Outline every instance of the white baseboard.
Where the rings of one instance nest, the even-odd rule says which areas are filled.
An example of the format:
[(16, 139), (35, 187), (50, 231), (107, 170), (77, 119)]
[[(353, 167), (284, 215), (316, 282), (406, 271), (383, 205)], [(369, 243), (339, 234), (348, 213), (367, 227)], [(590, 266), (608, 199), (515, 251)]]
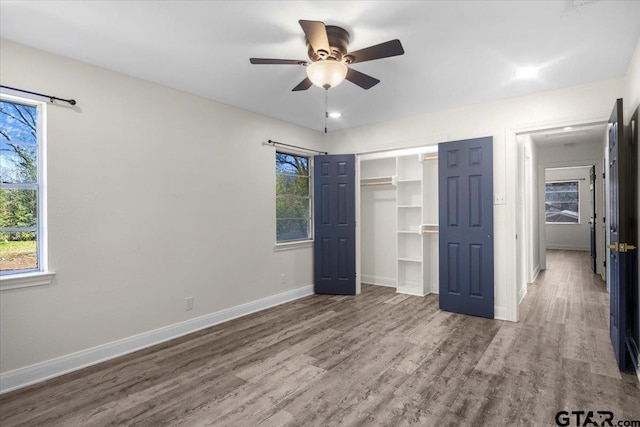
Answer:
[(531, 280), (528, 282), (533, 283), (537, 278), (537, 277), (541, 270), (540, 265), (541, 264), (539, 264), (535, 266), (533, 271)]
[(148, 347), (230, 320), (294, 300), (308, 296), (313, 294), (313, 285), (306, 286), (226, 309), (213, 313), (153, 330), (105, 344), (83, 350), (29, 366), (0, 374), (0, 394), (12, 391), (68, 373)]
[(395, 287), (397, 286), (395, 277), (392, 278), (372, 275), (364, 275), (363, 273), (361, 281), (363, 283), (371, 284), (380, 286)]
[(438, 282), (432, 283), (434, 282), (430, 283), (430, 293), (435, 294), (439, 294), (439, 284)]
[(561, 250), (566, 250), (585, 251), (589, 251), (592, 249), (589, 247), (580, 246), (566, 245), (556, 245), (548, 244), (547, 242), (546, 248), (548, 249)]
[(527, 284), (526, 284), (519, 290), (518, 295), (518, 304), (522, 303), (523, 300), (527, 293)]
[(496, 306), (495, 308), (494, 306), (494, 318), (498, 320), (509, 320), (507, 314), (507, 308), (505, 307)]

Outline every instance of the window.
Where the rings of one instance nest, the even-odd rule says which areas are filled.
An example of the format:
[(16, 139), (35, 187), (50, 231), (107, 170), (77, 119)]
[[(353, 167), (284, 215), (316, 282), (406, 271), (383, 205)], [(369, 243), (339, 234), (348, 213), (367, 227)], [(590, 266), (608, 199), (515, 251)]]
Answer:
[(310, 158), (308, 157), (280, 152), (276, 152), (276, 239), (277, 243), (307, 240), (311, 239), (311, 208), (310, 185)]
[(0, 274), (8, 276), (13, 274), (44, 271), (46, 267), (43, 254), (43, 207), (44, 197), (42, 193), (43, 165), (42, 131), (43, 109), (42, 104), (20, 99), (1, 97), (0, 102)]
[(547, 223), (560, 223), (579, 224), (579, 181), (557, 181), (553, 182), (546, 182), (545, 195), (545, 214)]

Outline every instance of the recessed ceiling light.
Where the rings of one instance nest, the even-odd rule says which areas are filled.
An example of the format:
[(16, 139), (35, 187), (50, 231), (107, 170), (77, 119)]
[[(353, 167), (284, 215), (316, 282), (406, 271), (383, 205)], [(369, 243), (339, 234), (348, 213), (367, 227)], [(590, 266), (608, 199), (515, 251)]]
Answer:
[(521, 67), (516, 70), (516, 78), (524, 80), (529, 79), (534, 79), (538, 77), (539, 69), (538, 67)]
[(574, 129), (570, 126), (566, 126), (568, 127), (564, 127), (564, 130), (567, 131)]
[(337, 118), (341, 117), (341, 113), (339, 112), (332, 112), (327, 115), (331, 118)]

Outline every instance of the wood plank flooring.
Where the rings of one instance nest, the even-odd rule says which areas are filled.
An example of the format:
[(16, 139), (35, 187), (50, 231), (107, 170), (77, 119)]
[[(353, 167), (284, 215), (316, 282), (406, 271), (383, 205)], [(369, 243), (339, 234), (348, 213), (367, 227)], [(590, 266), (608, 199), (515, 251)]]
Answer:
[(603, 282), (589, 270), (589, 256), (586, 252), (548, 251), (548, 267), (530, 287), (521, 307), (521, 322), (513, 323), (440, 312), (436, 294), (423, 298), (397, 294), (390, 288), (364, 285), (362, 296), (352, 297), (315, 295), (238, 319), (175, 340), (33, 386), (0, 396), (0, 424), (4, 427), (50, 425), (81, 426), (257, 426), (406, 425), (435, 426), (555, 425), (556, 411), (613, 411), (616, 420), (640, 420), (640, 388), (636, 375), (618, 372), (608, 338), (608, 296)]

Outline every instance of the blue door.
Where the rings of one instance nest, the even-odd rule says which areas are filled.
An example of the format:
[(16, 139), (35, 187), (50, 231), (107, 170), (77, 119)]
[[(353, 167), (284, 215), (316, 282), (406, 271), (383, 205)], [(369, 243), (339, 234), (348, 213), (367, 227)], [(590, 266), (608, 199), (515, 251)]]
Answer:
[(441, 143), (438, 148), (439, 202), (439, 255), (440, 259), (439, 276), (439, 295), (440, 309), (448, 311), (489, 318), (494, 318), (494, 254), (493, 231), (493, 166), (492, 137), (481, 138)]
[(314, 292), (320, 294), (356, 295), (355, 218), (355, 155), (326, 155), (314, 157), (314, 221), (315, 225), (314, 246)]
[(629, 295), (632, 294), (636, 249), (631, 243), (635, 242), (637, 221), (635, 213), (636, 201), (636, 153), (635, 142), (631, 144), (631, 138), (625, 139), (622, 114), (623, 110), (622, 99), (617, 99), (609, 123), (609, 214), (608, 218), (609, 224), (610, 247), (608, 264), (610, 285), (610, 336), (615, 356), (620, 370), (629, 368), (630, 356), (629, 350), (635, 350), (632, 329), (633, 305)]

